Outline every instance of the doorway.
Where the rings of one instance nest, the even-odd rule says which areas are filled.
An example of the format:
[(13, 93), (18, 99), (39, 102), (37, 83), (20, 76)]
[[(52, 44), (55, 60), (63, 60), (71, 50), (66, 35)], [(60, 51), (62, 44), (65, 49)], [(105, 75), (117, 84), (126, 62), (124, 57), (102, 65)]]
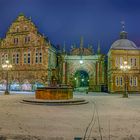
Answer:
[(80, 70), (76, 71), (76, 73), (74, 75), (74, 86), (75, 90), (82, 91), (84, 91), (88, 89), (89, 85), (89, 74), (84, 70)]

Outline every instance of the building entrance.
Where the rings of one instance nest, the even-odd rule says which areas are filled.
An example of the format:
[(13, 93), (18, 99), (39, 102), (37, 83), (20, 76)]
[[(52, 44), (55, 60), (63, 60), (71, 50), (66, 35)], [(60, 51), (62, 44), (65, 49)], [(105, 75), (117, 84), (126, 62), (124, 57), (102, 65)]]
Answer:
[(74, 86), (75, 90), (84, 90), (88, 88), (89, 86), (89, 76), (87, 72), (83, 70), (79, 70), (75, 72), (77, 73), (74, 74)]

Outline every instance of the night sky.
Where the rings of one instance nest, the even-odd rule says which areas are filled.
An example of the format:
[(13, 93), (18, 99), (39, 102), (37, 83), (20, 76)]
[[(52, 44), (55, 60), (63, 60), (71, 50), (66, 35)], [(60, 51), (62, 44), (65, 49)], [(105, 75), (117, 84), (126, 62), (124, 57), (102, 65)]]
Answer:
[(119, 38), (119, 33), (121, 30), (121, 21), (124, 20), (125, 22), (125, 28), (128, 33), (128, 38), (136, 43), (136, 45), (140, 46), (140, 0), (0, 0), (0, 37), (3, 38), (8, 29), (10, 25), (16, 18), (20, 13), (24, 13), (27, 17), (31, 17), (33, 21), (38, 28), (39, 32), (40, 32), (49, 38), (54, 45), (60, 44), (62, 46), (65, 40), (66, 45), (68, 50), (74, 42), (79, 46), (80, 38), (82, 35), (84, 38), (84, 44), (85, 48), (88, 44), (92, 44), (95, 51), (97, 50), (97, 45), (98, 41), (100, 41), (102, 53), (107, 53), (112, 43)]

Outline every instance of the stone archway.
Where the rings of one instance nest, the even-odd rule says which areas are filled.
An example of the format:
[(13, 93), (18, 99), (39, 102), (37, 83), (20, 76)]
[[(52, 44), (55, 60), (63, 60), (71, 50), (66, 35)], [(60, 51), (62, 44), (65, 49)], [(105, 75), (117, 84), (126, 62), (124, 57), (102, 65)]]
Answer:
[(84, 87), (82, 88), (87, 87), (89, 86), (89, 75), (87, 71), (83, 70), (77, 70), (74, 75), (74, 87), (77, 88)]

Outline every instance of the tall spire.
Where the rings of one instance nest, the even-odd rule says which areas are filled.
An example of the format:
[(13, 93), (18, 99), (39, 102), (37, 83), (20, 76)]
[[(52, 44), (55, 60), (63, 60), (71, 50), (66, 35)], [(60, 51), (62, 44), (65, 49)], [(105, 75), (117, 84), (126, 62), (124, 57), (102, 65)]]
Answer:
[(82, 36), (80, 39), (80, 47), (82, 50), (83, 46), (83, 40), (84, 40)]
[(67, 52), (66, 51), (66, 45), (64, 40), (63, 49), (63, 53)]
[(98, 41), (98, 43), (97, 54), (101, 54), (100, 41)]
[(127, 32), (125, 30), (125, 21), (121, 21), (122, 29), (122, 31), (120, 33), (120, 39), (127, 39)]
[(121, 21), (122, 29), (122, 31), (125, 31), (125, 21)]
[(83, 37), (81, 35), (80, 42), (80, 54), (82, 57), (83, 53)]

